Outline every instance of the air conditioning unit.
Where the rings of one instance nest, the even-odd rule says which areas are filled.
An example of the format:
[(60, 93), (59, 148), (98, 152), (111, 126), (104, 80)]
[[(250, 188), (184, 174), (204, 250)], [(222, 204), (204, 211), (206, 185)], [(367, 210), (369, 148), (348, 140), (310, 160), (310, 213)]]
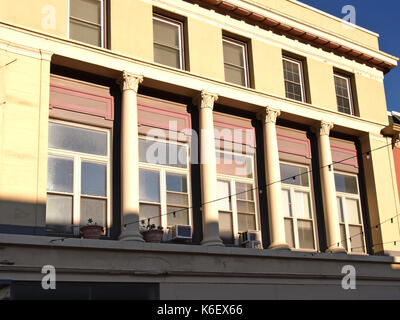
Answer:
[(192, 227), (189, 225), (175, 225), (171, 227), (169, 231), (170, 235), (169, 240), (174, 241), (180, 241), (191, 240), (192, 238)]
[(240, 233), (239, 241), (241, 246), (243, 247), (252, 248), (258, 248), (262, 249), (261, 240), (261, 235), (260, 231), (254, 230), (247, 230), (247, 231)]

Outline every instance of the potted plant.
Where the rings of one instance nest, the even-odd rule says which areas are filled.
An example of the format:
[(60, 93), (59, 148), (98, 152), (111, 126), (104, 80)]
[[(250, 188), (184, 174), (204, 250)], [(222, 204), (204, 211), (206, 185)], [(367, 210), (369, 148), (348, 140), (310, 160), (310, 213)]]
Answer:
[(94, 222), (93, 221), (90, 217), (88, 220), (88, 221), (87, 225), (80, 227), (80, 230), (84, 238), (89, 239), (99, 239), (103, 233), (103, 227)]
[(150, 224), (149, 222), (146, 226), (144, 221), (143, 219), (142, 224), (142, 228), (141, 232), (145, 241), (147, 242), (160, 243), (162, 239), (163, 233), (163, 228), (160, 226), (155, 227), (157, 226), (154, 224)]

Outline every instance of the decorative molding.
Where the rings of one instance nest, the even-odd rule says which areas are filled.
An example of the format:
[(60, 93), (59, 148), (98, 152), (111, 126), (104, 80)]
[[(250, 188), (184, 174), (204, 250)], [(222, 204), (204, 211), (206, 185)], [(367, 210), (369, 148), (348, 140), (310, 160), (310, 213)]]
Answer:
[(137, 75), (129, 73), (125, 71), (123, 71), (123, 73), (121, 83), (121, 87), (122, 91), (128, 90), (132, 90), (136, 92), (134, 93), (137, 93), (139, 84), (142, 83), (143, 79), (143, 75)]
[(218, 96), (217, 94), (208, 92), (202, 89), (201, 94), (200, 94), (192, 100), (195, 105), (198, 105), (199, 109), (209, 108), (209, 109), (213, 110), (214, 104), (214, 102), (218, 100)]
[[(289, 153), (305, 157), (305, 158), (312, 159), (311, 148), (309, 140), (301, 139), (285, 135), (279, 134), (277, 134), (278, 144), (278, 150), (281, 152)], [(285, 141), (301, 145), (305, 146), (304, 147), (305, 152), (300, 152), (294, 148), (286, 147), (282, 146), (279, 142), (281, 141)]]
[[(220, 121), (218, 121), (214, 120), (214, 127), (219, 127), (231, 129), (236, 130), (234, 129), (245, 130), (251, 130), (251, 137), (250, 144), (245, 143), (248, 141), (243, 141), (243, 135), (239, 138), (234, 136), (232, 136), (232, 141), (229, 142), (231, 142), (240, 144), (244, 145), (248, 145), (254, 148), (256, 147), (255, 129), (252, 127), (246, 127)], [(215, 135), (215, 139), (219, 139), (220, 141), (220, 136)]]
[(312, 131), (320, 136), (324, 136), (325, 135), (329, 136), (330, 132), (330, 131), (334, 126), (333, 122), (321, 121), (320, 123), (312, 127)]
[(281, 114), (281, 110), (268, 107), (266, 107), (266, 109), (257, 114), (257, 118), (264, 122), (265, 124), (268, 123), (274, 123), (275, 125), (277, 117)]

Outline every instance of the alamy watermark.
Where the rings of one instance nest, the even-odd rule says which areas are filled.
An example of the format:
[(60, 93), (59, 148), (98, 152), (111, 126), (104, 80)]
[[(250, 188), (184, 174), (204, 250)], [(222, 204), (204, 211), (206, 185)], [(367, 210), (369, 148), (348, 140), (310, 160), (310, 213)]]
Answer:
[(342, 278), (341, 285), (344, 290), (350, 290), (348, 289), (355, 290), (356, 288), (356, 270), (354, 266), (350, 265), (346, 265), (342, 267), (341, 273), (346, 275)]
[(44, 290), (50, 290), (48, 289), (55, 290), (56, 288), (56, 270), (54, 266), (50, 265), (46, 265), (42, 267), (41, 273), (44, 274), (45, 274), (42, 279), (41, 283)]

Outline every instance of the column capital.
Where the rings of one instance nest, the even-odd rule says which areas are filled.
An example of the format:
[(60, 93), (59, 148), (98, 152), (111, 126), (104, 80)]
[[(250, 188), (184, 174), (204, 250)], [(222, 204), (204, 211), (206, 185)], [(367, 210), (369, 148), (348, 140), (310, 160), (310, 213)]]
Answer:
[(276, 121), (277, 117), (281, 114), (281, 110), (272, 108), (270, 107), (266, 107), (266, 108), (257, 114), (257, 118), (265, 123), (276, 123)]
[(122, 77), (119, 82), (119, 83), (121, 86), (122, 91), (128, 90), (132, 90), (136, 92), (137, 94), (139, 84), (142, 83), (143, 79), (143, 75), (138, 75), (130, 73), (126, 71), (123, 71)]
[(193, 103), (199, 107), (199, 109), (208, 108), (209, 108), (212, 110), (213, 110), (214, 104), (214, 102), (218, 100), (218, 96), (217, 94), (208, 92), (209, 91), (202, 90), (200, 94), (198, 95), (193, 99)]
[(321, 123), (315, 125), (312, 129), (313, 131), (321, 136), (327, 135), (328, 137), (330, 133), (330, 131), (334, 126), (333, 122), (323, 121), (319, 122)]

